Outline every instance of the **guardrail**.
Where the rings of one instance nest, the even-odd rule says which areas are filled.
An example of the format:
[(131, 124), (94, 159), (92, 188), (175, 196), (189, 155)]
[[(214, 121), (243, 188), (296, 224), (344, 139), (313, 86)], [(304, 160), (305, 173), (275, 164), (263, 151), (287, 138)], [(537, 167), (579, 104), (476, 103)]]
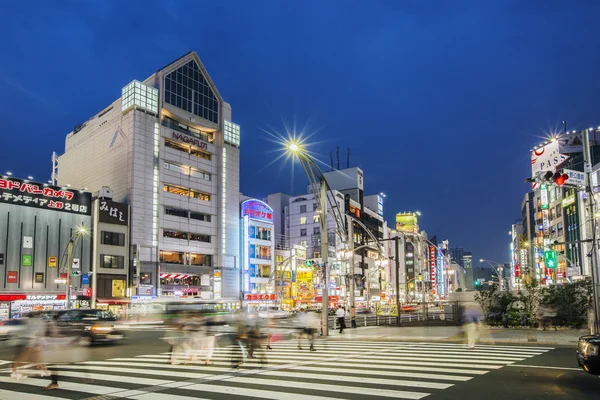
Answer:
[[(355, 320), (357, 327), (376, 326), (418, 326), (429, 325), (433, 326), (448, 325), (454, 326), (459, 325), (458, 303), (445, 304), (443, 311), (436, 307), (436, 308), (427, 309), (424, 316), (421, 310), (400, 313), (400, 324), (398, 324), (398, 316), (386, 315), (362, 314), (357, 315)], [(337, 318), (333, 316), (329, 316), (328, 323), (329, 327), (335, 329), (339, 328)], [(351, 318), (347, 315), (345, 318), (346, 327), (351, 327)]]

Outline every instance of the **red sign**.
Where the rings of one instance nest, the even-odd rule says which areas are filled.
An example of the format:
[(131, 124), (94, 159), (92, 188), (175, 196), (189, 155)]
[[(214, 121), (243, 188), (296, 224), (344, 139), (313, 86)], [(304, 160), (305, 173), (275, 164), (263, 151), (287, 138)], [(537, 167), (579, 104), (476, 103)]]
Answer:
[(4, 295), (0, 295), (0, 301), (5, 301), (3, 302), (10, 301), (24, 300), (26, 299), (26, 295), (24, 294), (10, 294)]
[(519, 278), (519, 265), (517, 262), (515, 265), (515, 277), (518, 278)]
[(276, 300), (277, 296), (277, 295), (273, 293), (268, 294), (262, 293), (264, 294), (246, 294), (245, 298), (247, 302), (248, 301), (272, 301)]
[(7, 283), (17, 283), (18, 281), (18, 272), (16, 271), (8, 271), (7, 276)]
[(430, 256), (431, 276), (431, 280), (432, 294), (436, 294), (437, 289), (436, 274), (436, 250), (434, 246), (430, 246)]
[(85, 296), (90, 297), (92, 296), (92, 289), (88, 287), (89, 288), (86, 288), (84, 292)]

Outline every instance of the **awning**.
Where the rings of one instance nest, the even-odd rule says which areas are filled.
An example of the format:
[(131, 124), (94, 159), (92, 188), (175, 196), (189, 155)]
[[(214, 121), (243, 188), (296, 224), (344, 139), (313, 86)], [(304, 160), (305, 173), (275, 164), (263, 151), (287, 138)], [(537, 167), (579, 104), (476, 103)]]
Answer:
[(184, 274), (175, 274), (161, 273), (159, 278), (163, 278), (168, 279), (166, 278), (173, 279), (184, 279), (192, 275)]

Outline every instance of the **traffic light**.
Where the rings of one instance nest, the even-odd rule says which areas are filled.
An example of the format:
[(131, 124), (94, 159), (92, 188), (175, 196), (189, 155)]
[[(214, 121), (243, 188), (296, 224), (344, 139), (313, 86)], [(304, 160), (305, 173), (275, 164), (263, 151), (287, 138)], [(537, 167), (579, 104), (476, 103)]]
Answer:
[(553, 176), (553, 181), (557, 186), (561, 186), (567, 181), (569, 177), (568, 174), (564, 174), (560, 172), (556, 172)]
[(557, 262), (556, 260), (557, 256), (557, 252), (553, 250), (549, 250), (551, 251), (544, 251), (544, 261), (546, 268), (552, 269), (556, 268)]
[(546, 184), (554, 184), (560, 187), (564, 185), (569, 178), (568, 174), (564, 173), (561, 171), (554, 172), (552, 171), (547, 171), (545, 172), (537, 173), (535, 177), (525, 179), (526, 182)]
[(344, 197), (344, 209), (346, 214), (348, 214), (350, 211), (350, 196), (349, 194), (345, 194)]

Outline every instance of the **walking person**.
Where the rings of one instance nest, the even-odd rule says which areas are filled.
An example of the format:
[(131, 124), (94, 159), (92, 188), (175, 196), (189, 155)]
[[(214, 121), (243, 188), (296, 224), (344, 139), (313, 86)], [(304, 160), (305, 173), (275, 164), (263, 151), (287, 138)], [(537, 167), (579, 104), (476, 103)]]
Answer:
[[(56, 343), (52, 343), (59, 337), (57, 322), (59, 314), (55, 313), (52, 317), (52, 319), (46, 323), (46, 330), (44, 338), (46, 343), (44, 343), (44, 349), (52, 349), (52, 347), (56, 346)], [(58, 381), (58, 373), (57, 368), (55, 365), (50, 372), (50, 377), (51, 383), (42, 389), (44, 390), (51, 390), (59, 388)]]
[(25, 321), (26, 329), (23, 340), (19, 340), (17, 355), (13, 363), (12, 368), (11, 378), (16, 379), (24, 379), (27, 377), (18, 371), (19, 366), (23, 366), (27, 364), (35, 364), (39, 370), (42, 377), (51, 376), (45, 365), (40, 363), (40, 354), (41, 344), (40, 342), (45, 334), (45, 329), (46, 325), (42, 319), (40, 314), (36, 313), (27, 314)]
[(477, 338), (477, 332), (480, 325), (480, 321), (482, 317), (482, 314), (478, 305), (474, 303), (470, 302), (465, 304), (464, 308), (463, 317), (463, 331), (465, 332), (467, 339), (467, 348), (470, 350), (474, 350)]
[(357, 328), (356, 321), (356, 310), (354, 306), (351, 306), (351, 327), (353, 328)]
[(339, 326), (340, 324), (340, 329), (339, 333), (341, 334), (346, 327), (345, 324), (345, 311), (344, 309), (340, 304), (336, 312), (336, 316), (338, 320)]

